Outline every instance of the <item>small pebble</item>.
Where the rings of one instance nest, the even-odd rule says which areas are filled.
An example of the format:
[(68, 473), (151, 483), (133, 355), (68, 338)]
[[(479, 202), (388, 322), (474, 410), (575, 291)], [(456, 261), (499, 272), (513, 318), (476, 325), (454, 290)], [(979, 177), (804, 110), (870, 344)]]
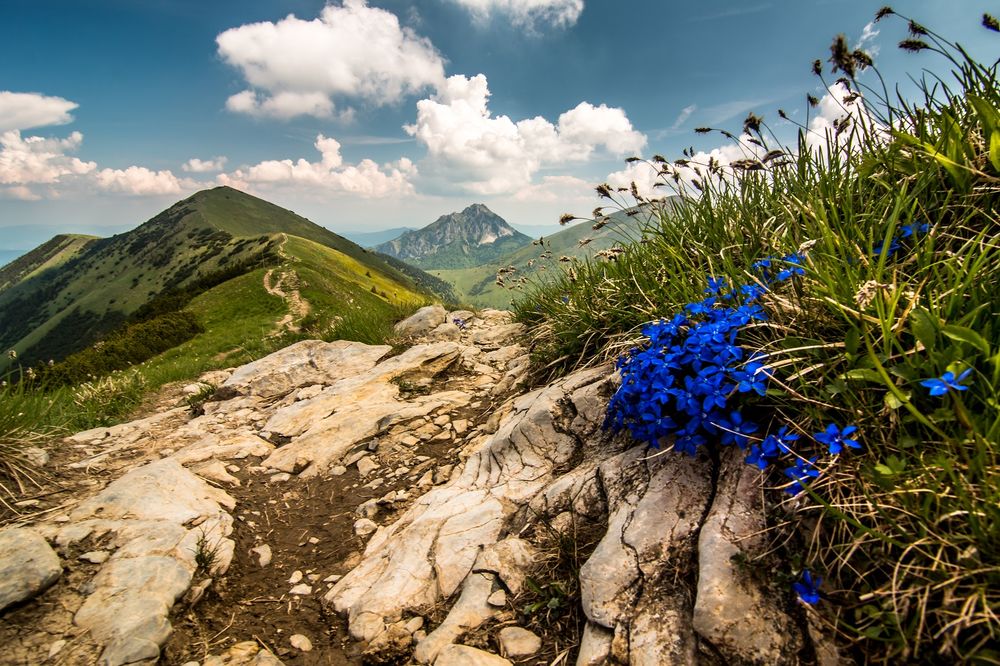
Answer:
[(295, 648), (303, 652), (308, 652), (312, 650), (312, 644), (309, 638), (301, 634), (296, 634), (291, 636), (289, 640), (291, 645)]

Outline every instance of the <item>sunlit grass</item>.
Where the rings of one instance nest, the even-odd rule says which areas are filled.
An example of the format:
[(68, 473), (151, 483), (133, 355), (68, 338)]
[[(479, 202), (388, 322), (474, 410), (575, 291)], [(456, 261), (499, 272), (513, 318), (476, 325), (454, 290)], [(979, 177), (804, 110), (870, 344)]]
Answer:
[[(1000, 305), (1000, 92), (996, 64), (982, 65), (931, 31), (913, 23), (905, 48), (939, 51), (955, 68), (949, 81), (928, 79), (919, 102), (887, 99), (883, 88), (867, 89), (864, 56), (835, 41), (833, 60), (848, 87), (840, 93), (846, 119), (838, 132), (817, 138), (804, 127), (795, 146), (781, 146), (762, 119), (750, 116), (739, 139), (747, 160), (727, 166), (653, 159), (664, 183), (676, 187), (686, 199), (615, 261), (581, 262), (554, 284), (538, 285), (516, 304), (518, 318), (529, 325), (542, 378), (617, 357), (644, 343), (639, 327), (704, 298), (707, 274), (740, 286), (761, 279), (750, 265), (764, 257), (804, 252), (805, 276), (770, 290), (761, 300), (769, 321), (746, 327), (738, 340), (747, 351), (763, 353), (774, 372), (774, 387), (751, 407), (765, 424), (788, 424), (805, 439), (831, 422), (858, 425), (865, 451), (830, 459), (806, 495), (793, 500), (777, 493), (775, 542), (787, 543), (786, 553), (826, 578), (817, 610), (870, 662), (1000, 663), (1000, 417), (1000, 327), (995, 323)], [(933, 397), (921, 381), (968, 369), (967, 388)], [(629, 193), (598, 188), (609, 199), (619, 201)], [(774, 487), (788, 481), (774, 474)]]

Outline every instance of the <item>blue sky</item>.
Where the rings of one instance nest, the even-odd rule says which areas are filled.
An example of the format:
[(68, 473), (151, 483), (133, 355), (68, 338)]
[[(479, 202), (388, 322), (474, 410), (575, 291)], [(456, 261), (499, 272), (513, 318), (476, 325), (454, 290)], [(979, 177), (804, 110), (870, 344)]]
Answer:
[[(906, 32), (901, 21), (885, 20), (864, 32), (881, 3), (856, 0), (669, 2), (662, 0), (385, 0), (329, 2), (309, 0), (88, 0), (6, 0), (4, 10), (5, 38), (0, 44), (0, 249), (27, 249), (56, 232), (113, 233), (140, 223), (173, 202), (205, 187), (229, 183), (297, 211), (336, 231), (422, 225), (473, 202), (484, 202), (515, 225), (552, 225), (562, 212), (586, 214), (597, 204), (592, 185), (637, 176), (624, 170), (623, 158), (633, 154), (678, 157), (685, 145), (707, 151), (722, 145), (719, 135), (694, 136), (693, 127), (708, 124), (737, 131), (748, 110), (762, 115), (789, 137), (795, 127), (777, 122), (776, 108), (804, 122), (806, 92), (822, 97), (827, 91), (809, 71), (814, 58), (826, 59), (830, 39), (840, 31), (876, 53), (876, 65), (891, 82), (926, 68), (942, 69), (933, 54), (902, 54), (894, 46)], [(988, 59), (999, 53), (997, 36), (979, 27), (979, 16), (996, 2), (911, 0), (897, 8)]]

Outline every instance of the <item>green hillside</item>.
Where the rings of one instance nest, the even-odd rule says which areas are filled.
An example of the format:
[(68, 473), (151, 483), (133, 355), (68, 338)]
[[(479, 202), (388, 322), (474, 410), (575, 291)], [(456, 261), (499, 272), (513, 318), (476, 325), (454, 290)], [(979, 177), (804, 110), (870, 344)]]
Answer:
[[(510, 307), (512, 301), (527, 282), (546, 282), (551, 277), (560, 276), (576, 262), (560, 260), (566, 257), (579, 261), (597, 255), (614, 247), (626, 245), (641, 238), (643, 226), (650, 222), (649, 215), (638, 208), (612, 214), (602, 219), (602, 223), (581, 222), (508, 253), (491, 262), (468, 268), (445, 270), (430, 270), (431, 274), (453, 285), (459, 299), (478, 306), (503, 308)], [(503, 269), (505, 274), (501, 275), (502, 285), (497, 279), (497, 273)]]
[[(44, 270), (36, 270), (0, 293), (0, 348), (16, 350), (26, 364), (61, 358), (85, 348), (127, 321), (128, 317), (156, 296), (173, 292), (197, 281), (199, 277), (239, 266), (245, 270), (282, 261), (282, 248), (288, 237), (299, 237), (329, 248), (395, 286), (396, 292), (416, 293), (414, 281), (395, 268), (383, 258), (283, 208), (226, 186), (198, 193), (174, 205), (132, 231), (105, 239), (91, 239), (70, 256), (62, 252), (63, 259)], [(39, 256), (51, 255), (54, 251), (38, 249)]]
[(94, 241), (99, 239), (95, 236), (68, 234), (60, 234), (31, 251), (0, 267), (0, 292), (4, 291), (18, 283), (51, 268), (58, 267), (79, 254)]

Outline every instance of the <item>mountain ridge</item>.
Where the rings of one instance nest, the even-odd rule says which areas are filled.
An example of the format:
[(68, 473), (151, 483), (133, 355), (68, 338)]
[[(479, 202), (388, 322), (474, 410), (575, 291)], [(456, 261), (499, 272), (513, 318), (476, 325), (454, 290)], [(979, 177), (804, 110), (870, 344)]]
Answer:
[[(364, 267), (358, 283), (375, 280), (364, 273), (382, 276), (406, 291), (426, 289), (416, 285), (416, 280), (390, 264), (388, 260), (288, 210), (228, 186), (201, 191), (179, 201), (129, 232), (102, 239), (88, 239), (74, 254), (50, 268), (23, 275), (0, 293), (0, 347), (17, 351), (26, 363), (59, 359), (84, 348), (124, 323), (129, 315), (160, 294), (179, 289), (205, 275), (239, 265), (249, 270), (277, 255), (282, 237), (295, 237), (317, 243), (347, 257)], [(40, 260), (55, 250), (34, 250)], [(389, 294), (392, 290), (372, 284), (368, 286)], [(47, 244), (61, 246), (56, 238)], [(435, 282), (428, 275), (424, 285)]]

